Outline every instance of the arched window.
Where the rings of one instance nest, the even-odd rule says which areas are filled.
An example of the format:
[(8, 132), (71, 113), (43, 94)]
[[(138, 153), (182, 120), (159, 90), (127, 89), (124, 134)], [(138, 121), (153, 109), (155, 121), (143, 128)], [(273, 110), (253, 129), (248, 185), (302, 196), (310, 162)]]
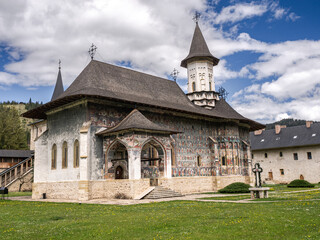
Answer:
[(67, 168), (68, 166), (68, 149), (67, 142), (64, 142), (62, 148), (62, 168)]
[(170, 147), (171, 145), (171, 164), (172, 166), (176, 166), (176, 162), (175, 151), (174, 146), (171, 142)]
[(52, 158), (51, 165), (51, 169), (56, 169), (57, 157), (57, 148), (56, 144), (53, 144), (52, 149)]
[(201, 166), (201, 156), (199, 155), (197, 155), (197, 165), (198, 167)]
[(77, 140), (75, 140), (74, 145), (74, 159), (73, 164), (74, 168), (80, 167), (79, 166), (79, 141)]
[(226, 160), (224, 155), (222, 158), (222, 165), (225, 166), (226, 164)]
[(193, 92), (196, 91), (196, 86), (194, 81), (192, 84), (192, 90)]

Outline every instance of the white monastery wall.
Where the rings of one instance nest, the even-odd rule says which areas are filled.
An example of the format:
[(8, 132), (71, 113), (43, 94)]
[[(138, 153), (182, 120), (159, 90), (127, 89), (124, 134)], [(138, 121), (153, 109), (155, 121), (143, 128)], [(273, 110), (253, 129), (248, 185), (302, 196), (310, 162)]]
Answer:
[[(85, 108), (78, 106), (71, 109), (66, 109), (56, 113), (50, 114), (48, 117), (48, 128), (45, 134), (41, 135), (35, 142), (36, 151), (35, 154), (35, 177), (34, 182), (46, 182), (71, 181), (78, 180), (80, 177), (79, 167), (74, 167), (73, 160), (74, 162), (74, 144), (77, 139), (80, 143), (80, 129), (85, 120)], [(64, 142), (67, 142), (68, 150), (68, 159), (66, 168), (62, 168), (62, 148)], [(52, 148), (55, 143), (57, 148), (56, 163), (56, 169), (51, 169), (52, 153)]]
[[(253, 163), (260, 163), (260, 165), (263, 169), (263, 172), (261, 176), (262, 181), (272, 181), (275, 183), (288, 183), (296, 179), (300, 179), (301, 175), (302, 175), (304, 179), (312, 183), (320, 182), (320, 146), (310, 146), (308, 147), (303, 147), (289, 148), (269, 150), (265, 150), (253, 151), (254, 156)], [(307, 152), (311, 152), (312, 159), (308, 159)], [(294, 160), (294, 153), (298, 153), (298, 160)], [(269, 178), (272, 172), (273, 180)], [(280, 157), (280, 152), (282, 152), (282, 157)], [(267, 153), (267, 158), (265, 158), (265, 153)], [(283, 169), (283, 175), (281, 173)]]

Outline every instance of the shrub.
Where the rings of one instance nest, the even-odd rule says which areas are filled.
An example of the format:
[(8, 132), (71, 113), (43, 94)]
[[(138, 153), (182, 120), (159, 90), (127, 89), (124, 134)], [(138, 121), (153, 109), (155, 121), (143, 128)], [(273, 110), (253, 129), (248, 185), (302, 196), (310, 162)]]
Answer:
[(294, 180), (287, 185), (287, 187), (294, 188), (304, 188), (302, 187), (309, 188), (313, 188), (315, 185), (312, 184), (307, 181), (298, 179), (297, 179), (295, 180)]
[(126, 194), (122, 193), (116, 193), (114, 197), (116, 199), (130, 199)]
[(246, 193), (250, 192), (249, 190), (250, 186), (251, 185), (240, 182), (236, 182), (234, 183), (233, 183), (218, 191), (220, 193)]

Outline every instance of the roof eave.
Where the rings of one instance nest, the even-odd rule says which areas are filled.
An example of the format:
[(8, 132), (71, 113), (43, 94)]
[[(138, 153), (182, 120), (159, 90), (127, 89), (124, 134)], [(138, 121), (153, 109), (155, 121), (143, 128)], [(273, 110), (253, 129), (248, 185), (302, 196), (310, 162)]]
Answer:
[(213, 65), (214, 66), (218, 65), (218, 64), (220, 60), (220, 59), (217, 58), (212, 55), (191, 55), (189, 54), (186, 58), (182, 60), (180, 66), (186, 68), (187, 68), (188, 61), (189, 62), (191, 62), (199, 60), (207, 60), (212, 61)]
[(168, 135), (180, 133), (182, 132), (170, 130), (155, 130), (151, 129), (135, 128), (127, 128), (129, 129), (113, 130), (109, 129), (96, 133), (96, 135), (103, 135), (101, 136), (111, 135), (128, 132), (132, 132), (136, 131), (141, 132), (148, 132), (164, 134)]

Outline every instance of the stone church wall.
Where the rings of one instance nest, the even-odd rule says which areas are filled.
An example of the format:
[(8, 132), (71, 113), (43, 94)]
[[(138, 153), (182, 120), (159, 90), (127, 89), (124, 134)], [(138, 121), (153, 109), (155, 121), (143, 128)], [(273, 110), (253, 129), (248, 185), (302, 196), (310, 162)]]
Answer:
[[(240, 127), (237, 123), (231, 122), (214, 122), (198, 119), (194, 119), (151, 112), (142, 112), (148, 119), (158, 124), (182, 132), (173, 136), (174, 158), (174, 164), (172, 167), (172, 177), (179, 177), (202, 176), (231, 175), (248, 175), (248, 156), (246, 147), (242, 140), (249, 143), (249, 133), (248, 128)], [(116, 125), (133, 110), (126, 108), (119, 108), (91, 103), (89, 106), (89, 119), (92, 123), (93, 127), (112, 127)], [(104, 163), (105, 146), (104, 151), (96, 154), (100, 156), (94, 160), (93, 168), (96, 173), (94, 180), (103, 178), (103, 172), (107, 171)], [(218, 146), (219, 153), (215, 152), (213, 144), (209, 138), (210, 137), (219, 141)], [(226, 167), (219, 164), (223, 155), (226, 159)], [(100, 138), (96, 136), (94, 141), (101, 146)], [(200, 166), (196, 165), (200, 157)]]

